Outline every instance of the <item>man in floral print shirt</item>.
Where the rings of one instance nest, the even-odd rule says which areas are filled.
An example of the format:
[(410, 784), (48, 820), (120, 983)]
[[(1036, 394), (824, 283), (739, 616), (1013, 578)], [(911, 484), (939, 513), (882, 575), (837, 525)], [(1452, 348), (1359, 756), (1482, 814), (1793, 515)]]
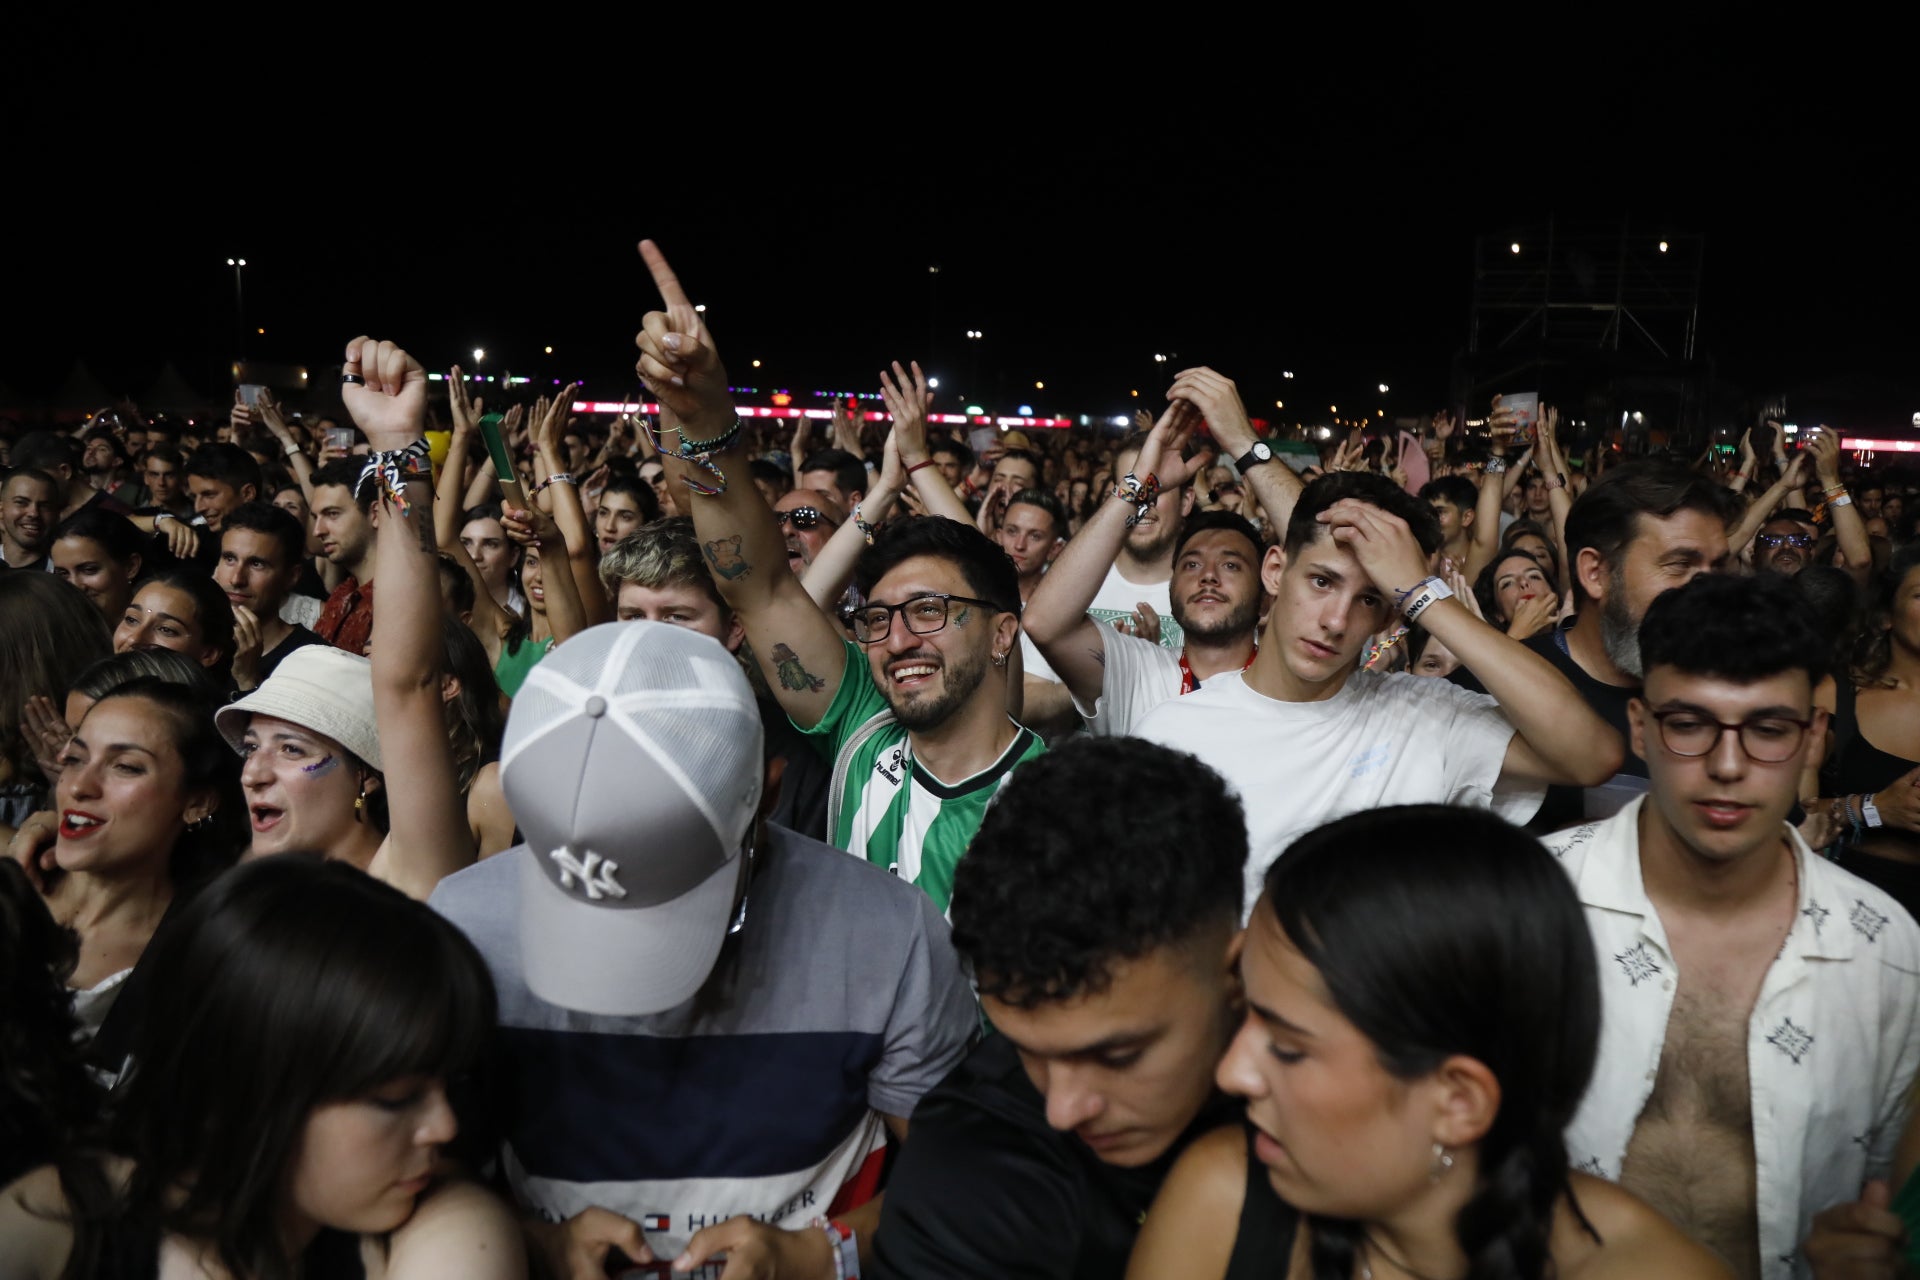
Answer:
[(1612, 818), (1559, 833), (1546, 840), (1576, 884), (1595, 938), (1603, 999), (1603, 1036), (1593, 1084), (1566, 1136), (1575, 1166), (1617, 1180), (1661, 1209), (1744, 1277), (1807, 1275), (1798, 1250), (1815, 1212), (1857, 1198), (1865, 1179), (1886, 1177), (1920, 1056), (1920, 927), (1890, 897), (1813, 853), (1786, 820), (1808, 752), (1827, 728), (1811, 692), (1825, 665), (1821, 646), (1784, 579), (1706, 575), (1653, 601), (1639, 632), (1646, 684), (1629, 708), (1633, 750), (1647, 763), (1651, 791)]

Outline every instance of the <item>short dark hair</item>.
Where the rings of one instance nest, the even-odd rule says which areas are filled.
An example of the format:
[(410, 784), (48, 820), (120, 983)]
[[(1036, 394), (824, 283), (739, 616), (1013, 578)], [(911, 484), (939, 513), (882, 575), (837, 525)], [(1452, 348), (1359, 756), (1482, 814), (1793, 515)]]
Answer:
[(796, 484), (800, 473), (812, 471), (832, 471), (838, 488), (845, 494), (857, 492), (864, 493), (869, 484), (866, 466), (851, 453), (841, 449), (829, 447), (818, 450), (807, 456), (796, 472)]
[(976, 461), (974, 451), (964, 442), (951, 437), (933, 442), (929, 448), (929, 457), (943, 453), (951, 453), (963, 469), (970, 469)]
[(1762, 526), (1778, 521), (1785, 520), (1809, 527), (1817, 527), (1817, 521), (1811, 512), (1803, 508), (1793, 507), (1784, 507), (1775, 510), (1764, 522)]
[(602, 492), (602, 497), (619, 494), (629, 497), (638, 508), (642, 525), (660, 519), (659, 501), (649, 482), (641, 480), (636, 472), (629, 475), (613, 475), (607, 482)]
[(1642, 514), (1664, 519), (1682, 510), (1696, 510), (1726, 522), (1730, 511), (1727, 491), (1681, 464), (1668, 459), (1650, 458), (1632, 461), (1613, 468), (1589, 485), (1573, 502), (1564, 525), (1564, 539), (1570, 566), (1584, 548), (1598, 550), (1610, 571), (1618, 567), (1624, 550), (1638, 534), (1638, 519)]
[(370, 484), (365, 487), (363, 492), (359, 482), (366, 465), (363, 459), (342, 458), (331, 461), (314, 471), (310, 477), (311, 484), (315, 490), (324, 486), (344, 487), (352, 495), (363, 514), (371, 513), (375, 486)]
[(1025, 460), (1034, 468), (1037, 478), (1042, 468), (1042, 461), (1038, 454), (1031, 450), (1020, 448), (1011, 448), (1004, 450), (995, 463), (996, 471), (1000, 464), (1010, 459)]
[(289, 513), (264, 501), (256, 500), (239, 505), (223, 519), (221, 532), (223, 540), (226, 533), (241, 529), (268, 535), (280, 544), (282, 567), (297, 565), (305, 552), (306, 534), (299, 521)]
[(1018, 504), (1033, 506), (1045, 511), (1053, 522), (1056, 537), (1064, 538), (1068, 536), (1068, 521), (1066, 513), (1058, 499), (1050, 492), (1035, 487), (1015, 492), (1008, 501), (1008, 507)]
[(1323, 528), (1316, 517), (1341, 500), (1354, 499), (1361, 500), (1405, 521), (1424, 554), (1430, 556), (1443, 545), (1439, 523), (1429, 504), (1412, 496), (1388, 478), (1373, 473), (1348, 471), (1324, 474), (1308, 484), (1298, 498), (1286, 529), (1284, 548), (1289, 557), (1318, 538)]
[(72, 472), (80, 470), (83, 451), (81, 445), (71, 438), (52, 431), (40, 430), (28, 433), (13, 445), (10, 455), (11, 464), (15, 470), (28, 469), (45, 472), (52, 476), (63, 466)]
[(1238, 533), (1247, 538), (1257, 558), (1263, 551), (1263, 544), (1256, 527), (1246, 518), (1236, 513), (1223, 510), (1195, 511), (1185, 521), (1172, 549), (1176, 563), (1187, 543), (1198, 534), (1217, 529), (1223, 529)]
[[(1024, 1009), (1106, 990), (1115, 964), (1191, 939), (1208, 927), (1230, 932), (1241, 919), (1248, 845), (1242, 804), (1217, 773), (1191, 755), (1136, 738), (1078, 738), (1019, 767), (999, 792), (956, 871), (951, 906), (954, 946), (973, 966), (980, 993)], [(1127, 805), (1112, 804), (1114, 794), (1133, 797)]]
[(1804, 670), (1815, 683), (1829, 672), (1829, 648), (1806, 615), (1807, 605), (1788, 580), (1776, 574), (1764, 573), (1749, 577), (1727, 574), (1702, 574), (1684, 586), (1661, 593), (1648, 607), (1638, 632), (1643, 672), (1664, 665), (1689, 674), (1715, 676), (1745, 684), (1793, 670)]
[(125, 443), (113, 428), (103, 425), (97, 425), (85, 431), (82, 438), (84, 444), (89, 444), (97, 440), (104, 440), (111, 445), (116, 456), (124, 463), (128, 457)]
[(1462, 512), (1475, 511), (1478, 498), (1478, 487), (1470, 480), (1456, 474), (1433, 479), (1421, 488), (1418, 495), (1421, 500), (1430, 502), (1443, 500)]
[(864, 549), (856, 565), (854, 583), (863, 598), (870, 595), (877, 582), (894, 567), (917, 556), (931, 556), (951, 562), (960, 569), (970, 591), (1002, 611), (1019, 615), (1021, 603), (1017, 572), (1002, 548), (976, 528), (941, 516), (920, 516), (897, 520), (883, 527), (873, 544)]
[(142, 461), (157, 460), (172, 466), (177, 470), (184, 466), (184, 458), (178, 446), (168, 443), (150, 445), (144, 452)]
[(241, 446), (216, 443), (202, 445), (188, 458), (184, 469), (187, 477), (197, 477), (227, 485), (237, 493), (245, 486), (252, 485), (256, 495), (261, 494), (263, 483), (259, 462)]

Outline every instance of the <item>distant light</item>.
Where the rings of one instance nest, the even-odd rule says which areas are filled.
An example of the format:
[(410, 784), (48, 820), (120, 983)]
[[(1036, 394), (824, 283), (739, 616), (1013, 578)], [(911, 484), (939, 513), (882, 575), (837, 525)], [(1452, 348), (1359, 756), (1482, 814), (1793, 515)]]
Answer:
[(1295, 376), (1292, 371), (1285, 371), (1283, 374), (1283, 378), (1288, 379), (1293, 379)]
[(1163, 354), (1156, 353), (1153, 358), (1156, 362), (1163, 363), (1167, 360), (1167, 357)]
[(1645, 422), (1643, 412), (1635, 411), (1632, 415), (1633, 420), (1637, 423)]
[(1381, 409), (1376, 411), (1378, 417), (1384, 417), (1384, 411), (1385, 410)]
[(984, 336), (982, 331), (969, 329), (965, 332), (965, 336), (969, 339), (981, 340)]
[[(1139, 393), (1136, 389), (1130, 391), (1130, 396), (1138, 399)], [(1920, 425), (1920, 414), (1916, 414), (1915, 419), (1916, 425)]]
[(1284, 401), (1276, 401), (1274, 406), (1278, 409), (1284, 409)]
[(705, 313), (707, 309), (706, 304), (696, 304), (694, 310), (699, 313)]
[(1045, 390), (1045, 385), (1044, 381), (1036, 381), (1035, 388), (1039, 390)]
[(1378, 391), (1383, 394), (1388, 392), (1389, 389), (1388, 384), (1382, 383), (1378, 383)]
[(266, 334), (264, 328), (257, 328), (257, 334), (262, 335)]
[(971, 404), (965, 407), (965, 412), (970, 415), (980, 415), (984, 413), (984, 409), (980, 406), (976, 404)]
[(1658, 251), (1665, 254), (1669, 248), (1669, 243), (1665, 240), (1661, 240), (1658, 244)]
[(931, 377), (928, 381), (929, 389), (937, 389), (939, 386), (939, 379), (936, 377)]
[(1124, 415), (1114, 415), (1111, 420), (1111, 424), (1117, 427), (1123, 427), (1127, 425), (1130, 420)]
[(473, 358), (476, 363), (482, 361), (485, 357), (485, 352), (483, 348), (476, 347), (473, 351)]
[(1330, 412), (1338, 413), (1338, 409), (1337, 405), (1330, 405)]
[(226, 261), (227, 265), (232, 266), (237, 265), (236, 260), (232, 258), (228, 258)]
[(751, 362), (753, 368), (758, 368), (762, 367), (762, 360), (756, 359)]
[(1333, 433), (1331, 427), (1326, 426), (1322, 426), (1317, 429), (1317, 437), (1324, 440), (1331, 438)]
[(1914, 427), (1920, 430), (1920, 413), (1916, 413), (1913, 415), (1912, 422)]
[(1783, 433), (1789, 435), (1797, 435), (1799, 431), (1799, 427), (1795, 424), (1783, 424)]
[(1019, 407), (1017, 411), (1020, 416), (1031, 416), (1033, 413), (1033, 408), (1029, 405), (1024, 404)]
[(238, 259), (237, 266), (243, 267), (247, 265), (246, 259), (242, 258)]
[(549, 346), (544, 347), (544, 352), (549, 355), (553, 353), (553, 347), (549, 345)]
[(1517, 241), (1510, 244), (1510, 249), (1511, 253), (1516, 255), (1520, 253), (1521, 247)]
[(940, 274), (941, 269), (939, 265), (935, 264), (928, 266), (928, 272), (935, 275)]

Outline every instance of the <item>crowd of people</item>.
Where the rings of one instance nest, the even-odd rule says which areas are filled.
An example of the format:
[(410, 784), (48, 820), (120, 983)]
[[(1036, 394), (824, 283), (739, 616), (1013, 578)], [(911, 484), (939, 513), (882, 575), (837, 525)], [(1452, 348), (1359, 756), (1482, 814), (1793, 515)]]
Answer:
[(346, 345), (337, 408), (297, 411), (250, 387), (215, 425), (117, 411), (0, 438), (0, 968), (0, 1278), (545, 1276), (1310, 1278), (1895, 1277), (1920, 1261), (1920, 509), (1920, 475), (1843, 454), (1837, 431), (1749, 430), (1731, 457), (1572, 446), (1550, 407), (1534, 423), (1498, 396), (1485, 417), (1330, 439), (1310, 466), (1260, 436), (1226, 373), (1185, 369), (1132, 433), (936, 430), (917, 364), (879, 373), (884, 414), (765, 419), (738, 413), (717, 342), (655, 245), (641, 244), (660, 297), (635, 339), (654, 416), (579, 415), (572, 385), (523, 405), (366, 336)]

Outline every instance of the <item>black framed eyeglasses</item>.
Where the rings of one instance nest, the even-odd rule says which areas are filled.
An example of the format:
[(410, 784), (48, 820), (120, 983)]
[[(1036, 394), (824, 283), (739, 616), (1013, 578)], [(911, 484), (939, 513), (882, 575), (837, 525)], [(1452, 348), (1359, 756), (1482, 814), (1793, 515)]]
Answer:
[(1782, 716), (1760, 716), (1736, 723), (1723, 722), (1692, 709), (1676, 708), (1653, 712), (1662, 743), (1671, 754), (1688, 758), (1704, 757), (1715, 750), (1725, 732), (1735, 733), (1745, 754), (1756, 763), (1781, 763), (1793, 758), (1813, 721)]
[(977, 606), (995, 613), (1001, 612), (1000, 607), (987, 600), (943, 593), (924, 593), (895, 605), (871, 603), (848, 610), (845, 615), (851, 624), (857, 642), (868, 645), (879, 643), (889, 636), (896, 613), (904, 618), (909, 632), (918, 635), (935, 634), (948, 625), (952, 605)]
[(1770, 550), (1785, 544), (1804, 551), (1814, 546), (1814, 537), (1801, 533), (1782, 534), (1772, 533), (1761, 533), (1756, 536), (1756, 543), (1760, 548)]
[(839, 528), (839, 523), (817, 508), (809, 505), (804, 505), (776, 513), (776, 522), (783, 527), (790, 525), (796, 531), (812, 530), (823, 522), (831, 528)]

